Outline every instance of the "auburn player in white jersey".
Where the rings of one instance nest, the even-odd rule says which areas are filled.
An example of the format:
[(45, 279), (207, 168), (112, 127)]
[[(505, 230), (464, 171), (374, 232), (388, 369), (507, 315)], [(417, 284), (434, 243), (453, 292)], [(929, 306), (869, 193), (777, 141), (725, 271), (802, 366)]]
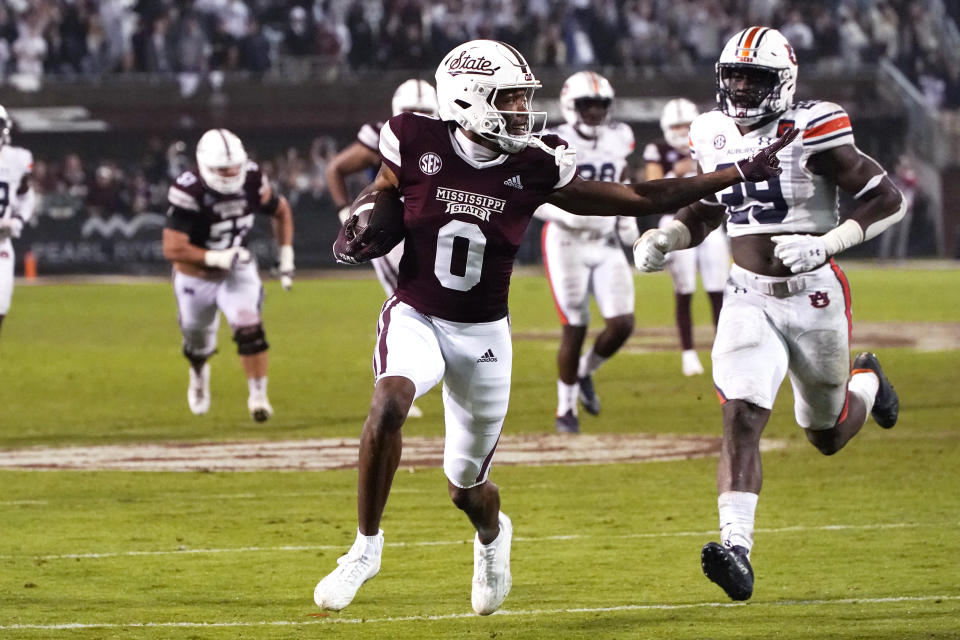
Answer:
[[(551, 204), (543, 204), (534, 215), (547, 221), (542, 230), (542, 249), (545, 268), (562, 328), (561, 340), (557, 358), (558, 367), (556, 429), (560, 433), (579, 433), (577, 396), (589, 414), (598, 415), (601, 405), (591, 376), (629, 339), (634, 327), (634, 294), (632, 270), (621, 248), (621, 241), (631, 246), (639, 235), (634, 217), (593, 217), (571, 214)], [(595, 72), (581, 71), (569, 77), (561, 88), (560, 103), (566, 123), (550, 131), (565, 140), (576, 150), (578, 174), (584, 179), (617, 182), (624, 181), (628, 158), (635, 146), (632, 129), (626, 123), (609, 121), (615, 90), (606, 78)], [(588, 353), (581, 355), (589, 321), (589, 305), (592, 292), (606, 324)]]
[(9, 115), (4, 107), (0, 105), (0, 328), (10, 307), (14, 284), (15, 255), (12, 240), (20, 237), (23, 226), (33, 215), (36, 199), (31, 183), (33, 160), (31, 152), (23, 148), (10, 145), (10, 132), (12, 125)]
[[(762, 481), (759, 442), (781, 383), (788, 374), (795, 394), (794, 416), (810, 442), (826, 456), (840, 450), (861, 428), (870, 414), (883, 429), (895, 426), (900, 400), (873, 353), (860, 353), (850, 366), (851, 305), (848, 281), (831, 256), (875, 236), (901, 219), (905, 210), (901, 195), (879, 164), (856, 148), (849, 115), (839, 105), (828, 102), (792, 102), (798, 68), (792, 47), (777, 30), (751, 26), (727, 41), (716, 66), (718, 110), (698, 116), (691, 128), (691, 143), (702, 171), (714, 171), (758, 150), (789, 128), (802, 132), (799, 139), (779, 153), (784, 173), (766, 181), (734, 186), (718, 193), (719, 202), (707, 199), (683, 209), (666, 228), (645, 233), (635, 246), (635, 260), (641, 271), (661, 270), (666, 252), (696, 245), (726, 217), (733, 261), (712, 355), (714, 383), (722, 404), (723, 438), (717, 477), (721, 544), (710, 542), (700, 551), (704, 573), (734, 600), (749, 599), (753, 590), (753, 571), (749, 561), (753, 540), (754, 516)], [(858, 203), (841, 224), (838, 212), (838, 189), (849, 193)]]
[(275, 194), (256, 163), (250, 161), (240, 139), (227, 129), (211, 129), (200, 138), (196, 153), (198, 172), (186, 171), (175, 180), (167, 193), (170, 206), (163, 241), (164, 256), (173, 263), (173, 282), (178, 309), (178, 320), (183, 338), (183, 352), (189, 363), (188, 407), (195, 414), (206, 414), (210, 407), (210, 366), (207, 361), (216, 351), (220, 311), (227, 317), (248, 383), (248, 409), (253, 419), (259, 422), (269, 419), (273, 412), (267, 393), (268, 346), (261, 318), (263, 291), (254, 256), (244, 247), (256, 213), (271, 216), (279, 248), (281, 280), (285, 289), (291, 288), (294, 268), (292, 209), (284, 196)]
[[(789, 135), (734, 168), (694, 177), (630, 185), (581, 179), (564, 140), (552, 135), (539, 137), (547, 114), (530, 110), (533, 91), (540, 86), (522, 55), (506, 43), (478, 39), (456, 47), (443, 60), (436, 71), (439, 119), (407, 112), (395, 116), (382, 128), (379, 147), (384, 161), (375, 180), (361, 193), (402, 202), (405, 251), (401, 261), (396, 293), (385, 302), (380, 316), (374, 358), (375, 387), (360, 441), (358, 484), (358, 530), (352, 548), (337, 561), (339, 566), (316, 585), (313, 598), (319, 607), (338, 610), (348, 606), (361, 586), (379, 573), (384, 540), (380, 524), (402, 448), (401, 429), (412, 401), (442, 381), (445, 412), (444, 472), (450, 497), (476, 529), (471, 605), (482, 616), (498, 609), (510, 590), (511, 519), (501, 512), (499, 488), (489, 480), (490, 467), (507, 411), (513, 357), (507, 303), (514, 258), (534, 211), (546, 201), (580, 215), (651, 215), (670, 211), (744, 180), (763, 180), (778, 173), (775, 152), (790, 140)], [(334, 246), (338, 261), (355, 264), (371, 246), (364, 244), (367, 232), (348, 238), (344, 228)], [(370, 238), (385, 230), (373, 228)]]
[[(350, 212), (350, 198), (346, 182), (347, 177), (359, 172), (376, 170), (381, 162), (379, 147), (380, 131), (384, 122), (364, 123), (358, 132), (356, 141), (339, 152), (329, 163), (326, 170), (327, 183), (332, 198), (338, 209), (341, 224), (345, 223)], [(406, 112), (420, 113), (434, 116), (438, 113), (436, 90), (428, 82), (418, 79), (408, 79), (397, 87), (392, 97), (391, 106), (393, 116)], [(393, 295), (396, 288), (400, 261), (405, 243), (401, 242), (386, 255), (371, 261), (380, 283), (388, 297)], [(409, 417), (422, 417), (422, 409), (412, 404)]]
[[(691, 310), (692, 295), (695, 291), (698, 270), (711, 304), (714, 326), (718, 323), (724, 288), (729, 270), (730, 257), (727, 238), (722, 228), (718, 228), (708, 235), (701, 244), (693, 248), (671, 252), (667, 259), (666, 268), (672, 278), (675, 294), (675, 317), (682, 348), (682, 374), (689, 376), (702, 374), (704, 371), (694, 346)], [(646, 180), (696, 174), (696, 163), (691, 157), (689, 139), (689, 126), (699, 114), (696, 104), (683, 98), (669, 100), (663, 108), (660, 121), (663, 139), (649, 143), (644, 151)], [(666, 226), (673, 218), (673, 214), (661, 217), (660, 226)]]

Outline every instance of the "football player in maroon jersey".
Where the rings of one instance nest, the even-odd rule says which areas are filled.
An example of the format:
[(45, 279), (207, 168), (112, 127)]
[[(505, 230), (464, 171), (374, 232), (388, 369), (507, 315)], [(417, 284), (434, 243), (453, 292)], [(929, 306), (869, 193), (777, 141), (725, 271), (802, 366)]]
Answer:
[[(511, 520), (501, 512), (498, 487), (488, 480), (491, 461), (501, 432), (509, 398), (512, 354), (507, 303), (510, 277), (516, 252), (534, 211), (546, 201), (579, 214), (640, 216), (671, 211), (744, 180), (763, 181), (779, 172), (775, 153), (794, 138), (792, 131), (758, 153), (723, 170), (690, 178), (655, 181), (632, 185), (579, 179), (573, 155), (561, 138), (541, 135), (546, 113), (530, 111), (533, 91), (540, 86), (522, 55), (506, 43), (478, 39), (461, 45), (445, 56), (436, 73), (439, 119), (407, 112), (394, 117), (381, 130), (380, 151), (384, 161), (375, 180), (363, 192), (386, 191), (404, 199), (405, 246), (395, 294), (385, 302), (380, 316), (374, 358), (376, 385), (359, 446), (358, 533), (350, 551), (338, 560), (338, 567), (315, 586), (314, 601), (322, 608), (340, 610), (352, 601), (360, 586), (379, 572), (383, 545), (381, 519), (401, 451), (401, 429), (412, 401), (442, 380), (446, 433), (443, 465), (451, 498), (476, 527), (472, 605), (477, 614), (488, 615), (500, 607), (510, 589)], [(338, 257), (349, 263), (364, 247), (355, 242)]]

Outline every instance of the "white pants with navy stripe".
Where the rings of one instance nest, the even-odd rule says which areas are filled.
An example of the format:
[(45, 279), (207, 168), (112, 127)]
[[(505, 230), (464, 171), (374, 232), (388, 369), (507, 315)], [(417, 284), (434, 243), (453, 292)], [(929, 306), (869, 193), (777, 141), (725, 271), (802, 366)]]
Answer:
[(632, 271), (615, 233), (606, 236), (592, 237), (588, 231), (569, 230), (555, 222), (547, 222), (542, 230), (542, 251), (548, 279), (559, 316), (563, 325), (588, 326), (590, 318), (590, 293), (596, 300), (602, 317), (607, 318), (634, 314), (634, 292)]
[(10, 307), (14, 285), (15, 254), (11, 240), (8, 237), (0, 241), (0, 315), (6, 315)]
[[(714, 383), (722, 400), (742, 399), (766, 409), (771, 409), (782, 381), (788, 372), (795, 397), (795, 418), (800, 427), (818, 430), (832, 428), (845, 410), (847, 383), (850, 371), (850, 346), (851, 314), (849, 285), (842, 271), (831, 259), (827, 264), (813, 271), (790, 278), (763, 277), (734, 265), (727, 285), (712, 353)], [(803, 289), (785, 297), (777, 297), (761, 290), (773, 284), (802, 280)]]
[(255, 261), (235, 265), (223, 280), (209, 280), (187, 275), (174, 269), (173, 285), (178, 307), (178, 319), (183, 337), (183, 344), (185, 352), (198, 356), (210, 356), (216, 350), (219, 321), (219, 310), (223, 313), (232, 329), (260, 324), (263, 295), (263, 290)]
[(422, 314), (409, 305), (392, 296), (385, 302), (380, 315), (373, 361), (375, 379), (399, 375), (411, 380), (416, 388), (416, 397), (420, 397), (442, 380), (445, 424), (444, 472), (451, 483), (462, 488), (469, 488), (483, 483), (487, 479), (493, 454), (500, 436), (509, 401), (512, 363), (512, 345), (508, 318), (486, 323), (458, 323)]

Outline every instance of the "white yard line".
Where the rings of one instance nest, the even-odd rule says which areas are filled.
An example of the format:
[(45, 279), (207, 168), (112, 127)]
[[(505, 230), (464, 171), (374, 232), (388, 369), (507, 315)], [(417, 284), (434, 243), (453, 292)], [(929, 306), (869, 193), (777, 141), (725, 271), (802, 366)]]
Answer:
[[(335, 616), (306, 620), (240, 621), (218, 622), (160, 622), (94, 623), (70, 622), (54, 624), (22, 624), (0, 625), (0, 630), (50, 630), (168, 628), (224, 628), (279, 627), (326, 624), (370, 624), (453, 620), (479, 617), (472, 613), (454, 613), (434, 615), (417, 615), (379, 618), (340, 618)], [(517, 610), (503, 610), (496, 612), (493, 616), (512, 617), (636, 611), (665, 611), (703, 608), (766, 607), (794, 607), (855, 604), (862, 605), (925, 602), (960, 601), (960, 595), (930, 595), (912, 596), (802, 600), (788, 600), (744, 603), (708, 602), (677, 604), (644, 604), (595, 607)]]
[[(38, 558), (44, 560), (75, 559), (96, 559), (126, 557), (172, 555), (308, 551), (331, 550), (342, 550), (347, 548), (346, 542), (338, 545), (293, 545), (262, 547), (216, 548), (183, 548), (164, 550), (139, 550), (108, 552), (76, 553), (36, 556), (30, 554), (0, 555), (0, 559), (31, 559)], [(936, 523), (909, 523), (837, 524), (754, 529), (756, 533), (777, 534), (802, 532), (857, 531), (915, 528), (958, 527), (960, 523), (956, 522)], [(714, 530), (704, 531), (686, 531), (631, 533), (604, 537), (624, 539), (650, 539), (680, 537), (695, 537), (716, 535)], [(468, 545), (473, 540), (436, 540), (438, 541), (386, 542), (387, 547), (411, 548), (422, 547)], [(514, 541), (535, 543), (542, 542), (592, 539), (596, 536), (582, 534), (565, 534), (548, 536), (515, 536)]]

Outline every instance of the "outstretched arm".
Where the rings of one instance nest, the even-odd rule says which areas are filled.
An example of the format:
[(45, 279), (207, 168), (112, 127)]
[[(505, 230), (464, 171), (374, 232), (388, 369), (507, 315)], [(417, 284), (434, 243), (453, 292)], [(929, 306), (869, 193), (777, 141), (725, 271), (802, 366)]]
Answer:
[(346, 184), (346, 177), (363, 170), (376, 166), (379, 162), (379, 155), (373, 150), (358, 142), (354, 142), (341, 151), (332, 158), (326, 168), (326, 176), (328, 187), (331, 197), (338, 208), (342, 208), (351, 204)]
[(807, 168), (815, 174), (824, 176), (836, 182), (839, 187), (853, 196), (859, 203), (844, 222), (821, 236), (794, 234), (773, 236), (772, 240), (777, 244), (773, 254), (795, 273), (808, 271), (821, 265), (832, 256), (852, 246), (873, 238), (903, 218), (906, 208), (902, 195), (877, 162), (851, 145), (843, 145), (812, 155), (807, 163)]
[(574, 214), (589, 215), (629, 215), (640, 216), (672, 212), (742, 181), (760, 182), (781, 173), (776, 153), (794, 139), (798, 133), (797, 129), (792, 129), (772, 144), (751, 157), (740, 161), (732, 167), (693, 177), (655, 180), (631, 185), (586, 181), (579, 178), (552, 194), (547, 201)]

